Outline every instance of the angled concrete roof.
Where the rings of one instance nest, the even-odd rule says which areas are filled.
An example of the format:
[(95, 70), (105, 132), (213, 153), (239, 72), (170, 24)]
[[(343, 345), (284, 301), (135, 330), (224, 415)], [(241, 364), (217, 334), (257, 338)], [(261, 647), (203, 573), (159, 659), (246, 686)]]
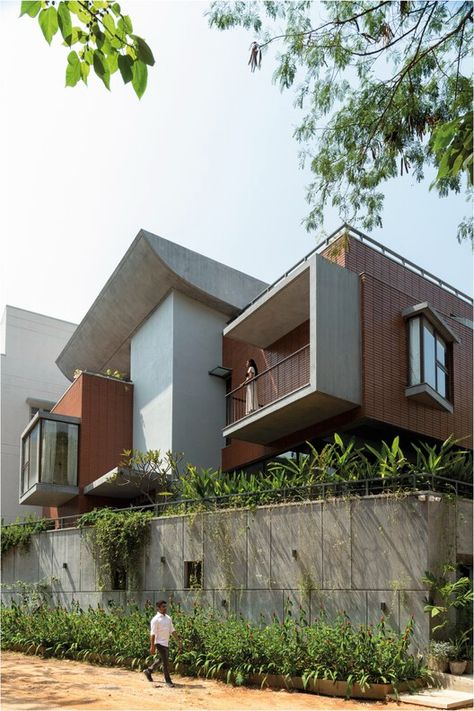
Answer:
[(128, 374), (130, 365), (130, 339), (135, 331), (171, 290), (176, 290), (228, 316), (235, 317), (247, 303), (266, 287), (266, 283), (144, 230), (141, 230), (55, 362), (64, 374), (72, 380), (75, 368), (99, 372), (111, 368)]

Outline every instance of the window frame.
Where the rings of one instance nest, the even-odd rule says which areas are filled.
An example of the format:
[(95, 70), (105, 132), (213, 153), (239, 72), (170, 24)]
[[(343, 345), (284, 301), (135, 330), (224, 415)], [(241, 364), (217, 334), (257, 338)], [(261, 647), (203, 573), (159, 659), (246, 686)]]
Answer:
[[(77, 487), (79, 478), (80, 418), (57, 414), (40, 410), (33, 418), (21, 436), (20, 490), (20, 498), (26, 495), (36, 485), (45, 485), (59, 487)], [(49, 482), (45, 482), (43, 478), (43, 448), (44, 444), (43, 437), (43, 421), (52, 421), (60, 424), (73, 425), (77, 428), (76, 441), (75, 483)], [(30, 470), (31, 460), (31, 437), (36, 427), (38, 431), (37, 454), (37, 469), (35, 481), (31, 481), (31, 474)], [(25, 451), (28, 450), (28, 460), (25, 459)]]
[[(433, 389), (437, 395), (452, 404), (453, 400), (452, 395), (452, 356), (450, 343), (445, 337), (427, 317), (423, 314), (419, 314), (407, 320), (408, 332), (408, 356), (407, 360), (408, 366), (408, 381), (407, 388), (425, 385)], [(427, 330), (432, 334), (434, 342), (434, 355), (433, 360), (435, 385), (434, 386), (426, 379), (425, 366), (425, 333), (424, 335), (425, 323), (428, 327)], [(412, 358), (412, 328), (411, 323), (418, 319), (419, 359), (418, 365), (420, 376), (418, 382), (412, 382), (411, 362)], [(438, 380), (438, 368), (443, 371), (446, 379), (445, 395), (440, 391)], [(438, 360), (437, 351), (438, 339), (444, 346), (446, 357), (446, 364)]]

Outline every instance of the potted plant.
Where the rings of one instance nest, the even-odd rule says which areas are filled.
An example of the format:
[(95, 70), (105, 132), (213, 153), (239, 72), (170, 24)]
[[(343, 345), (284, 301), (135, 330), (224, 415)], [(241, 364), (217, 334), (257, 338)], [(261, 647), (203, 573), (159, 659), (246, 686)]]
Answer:
[(451, 643), (444, 641), (437, 641), (431, 640), (428, 651), (428, 658), (427, 665), (431, 670), (444, 673), (448, 670), (449, 662), (449, 653), (451, 649)]
[(463, 652), (464, 650), (466, 640), (466, 636), (462, 635), (456, 639), (450, 640), (448, 652), (449, 666), (450, 673), (456, 675), (461, 675), (465, 672), (467, 664), (467, 660), (463, 658), (464, 656)]

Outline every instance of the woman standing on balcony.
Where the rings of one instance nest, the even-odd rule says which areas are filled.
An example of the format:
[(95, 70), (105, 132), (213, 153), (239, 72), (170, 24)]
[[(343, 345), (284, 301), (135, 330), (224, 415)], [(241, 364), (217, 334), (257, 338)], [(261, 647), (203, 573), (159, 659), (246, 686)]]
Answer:
[(257, 386), (256, 377), (258, 374), (258, 368), (253, 358), (246, 361), (246, 376), (245, 381), (246, 385), (245, 396), (245, 413), (246, 415), (258, 408)]

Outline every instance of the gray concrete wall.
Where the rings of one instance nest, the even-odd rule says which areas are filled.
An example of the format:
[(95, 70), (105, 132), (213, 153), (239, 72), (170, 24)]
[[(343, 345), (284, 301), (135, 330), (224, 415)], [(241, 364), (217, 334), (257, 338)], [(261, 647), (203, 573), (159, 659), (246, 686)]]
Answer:
[(226, 316), (178, 292), (173, 292), (173, 385), (172, 448), (174, 452), (184, 452), (186, 460), (199, 467), (211, 467), (218, 470), (221, 463), (221, 450), (224, 445), (222, 430), (225, 424), (225, 380), (209, 375), (209, 371), (222, 363), (222, 331), (227, 320)]
[(30, 406), (44, 407), (46, 403), (55, 403), (70, 384), (55, 363), (55, 359), (76, 328), (75, 324), (7, 305), (0, 324), (0, 451), (1, 516), (7, 523), (30, 514), (41, 516), (42, 507), (19, 505), (20, 436), (30, 420)]
[(316, 291), (316, 307), (312, 324), (312, 341), (315, 345), (316, 353), (316, 386), (317, 390), (350, 402), (361, 403), (361, 360), (359, 280), (358, 275), (331, 262), (316, 254), (314, 268)]
[[(316, 620), (324, 609), (331, 618), (343, 609), (355, 623), (376, 623), (384, 613), (396, 629), (403, 629), (412, 614), (416, 621), (416, 643), (423, 647), (429, 638), (429, 623), (423, 608), (426, 591), (421, 580), (426, 569), (435, 572), (445, 563), (457, 561), (460, 551), (467, 556), (464, 531), (472, 514), (472, 502), (463, 499), (457, 502), (420, 500), (416, 494), (401, 498), (378, 497), (262, 507), (258, 509), (157, 518), (151, 522), (151, 541), (143, 555), (137, 559), (137, 571), (142, 582), (139, 592), (98, 591), (95, 565), (87, 540), (87, 532), (78, 530), (48, 532), (35, 536), (28, 551), (10, 551), (2, 560), (3, 600), (17, 595), (15, 581), (53, 581), (54, 600), (66, 605), (75, 599), (83, 606), (135, 600), (142, 604), (146, 598), (154, 602), (165, 595), (189, 609), (196, 600), (211, 606), (225, 616), (229, 611), (240, 612), (250, 619), (269, 618), (275, 613), (281, 618), (288, 600), (293, 604), (293, 614), (298, 614), (300, 605), (309, 620)], [(185, 590), (185, 562), (203, 560), (203, 590)], [(446, 537), (447, 527), (459, 535), (449, 537), (445, 547), (441, 544)]]

